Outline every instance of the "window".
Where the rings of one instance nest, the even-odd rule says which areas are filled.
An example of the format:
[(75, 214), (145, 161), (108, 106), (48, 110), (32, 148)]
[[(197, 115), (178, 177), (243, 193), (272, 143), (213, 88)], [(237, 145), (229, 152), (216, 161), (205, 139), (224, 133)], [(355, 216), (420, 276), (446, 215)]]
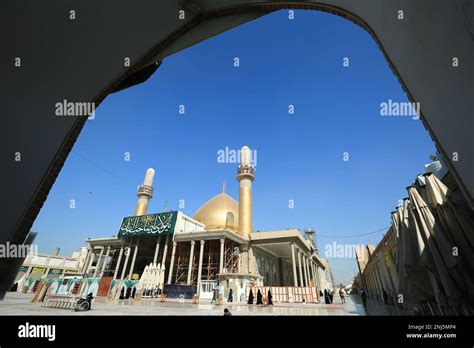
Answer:
[(226, 227), (234, 227), (234, 214), (231, 212), (227, 212), (226, 217)]

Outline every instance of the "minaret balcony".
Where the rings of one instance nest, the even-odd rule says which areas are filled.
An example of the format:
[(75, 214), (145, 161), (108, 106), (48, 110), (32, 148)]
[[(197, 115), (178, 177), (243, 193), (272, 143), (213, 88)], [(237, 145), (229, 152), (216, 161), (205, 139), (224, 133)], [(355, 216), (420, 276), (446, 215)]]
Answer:
[(153, 187), (152, 187), (148, 185), (140, 185), (138, 188), (137, 196), (140, 197), (146, 197), (149, 199), (151, 199), (153, 194)]
[(246, 164), (244, 165), (239, 165), (239, 167), (237, 169), (237, 180), (245, 179), (245, 178), (253, 180), (255, 176), (255, 168), (251, 165)]

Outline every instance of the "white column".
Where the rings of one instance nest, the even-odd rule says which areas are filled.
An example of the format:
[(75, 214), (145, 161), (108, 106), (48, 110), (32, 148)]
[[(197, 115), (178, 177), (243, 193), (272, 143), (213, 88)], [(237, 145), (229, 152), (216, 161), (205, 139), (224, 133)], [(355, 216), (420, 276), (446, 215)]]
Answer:
[(197, 288), (197, 293), (198, 297), (200, 295), (201, 287), (201, 281), (202, 265), (204, 249), (205, 240), (201, 240), (200, 243), (200, 251), (198, 267), (198, 271)]
[(308, 281), (306, 265), (306, 256), (303, 252), (302, 258), (303, 264), (303, 275), (304, 285), (305, 287), (308, 286)]
[(124, 279), (125, 274), (127, 265), (128, 264), (128, 260), (131, 252), (131, 248), (130, 247), (126, 247), (125, 250), (126, 257), (124, 263), (120, 279)]
[(195, 241), (191, 241), (191, 247), (189, 260), (188, 267), (187, 284), (189, 285), (191, 284), (191, 280), (193, 263), (194, 251)]
[(315, 279), (316, 285), (320, 290), (321, 286), (321, 285), (319, 277), (319, 270), (318, 272), (319, 266), (318, 267), (317, 263), (314, 264), (315, 272), (314, 270), (315, 274)]
[(154, 256), (153, 260), (153, 264), (155, 264), (156, 266), (159, 251), (160, 247), (160, 237), (162, 236), (158, 236), (156, 244)]
[(92, 249), (91, 252), (89, 263), (86, 269), (85, 275), (87, 275), (90, 270), (91, 267), (95, 257), (95, 255)]
[[(138, 244), (137, 244), (136, 244), (134, 249), (134, 253), (133, 255), (131, 264), (128, 278), (131, 279), (132, 277), (133, 272), (135, 264), (137, 252), (138, 250)], [(138, 243), (138, 241), (136, 242)]]
[(99, 254), (98, 261), (97, 261), (95, 269), (93, 274), (93, 278), (96, 278), (98, 272), (98, 268), (100, 264), (101, 259), (103, 254), (104, 248), (102, 247), (100, 252)]
[(319, 266), (317, 270), (318, 272), (318, 280), (320, 289), (324, 290), (324, 286), (322, 277), (321, 273), (321, 269)]
[(304, 286), (302, 270), (301, 251), (297, 250), (298, 256), (299, 273), (300, 286)]
[(220, 239), (220, 258), (219, 269), (219, 273), (221, 273), (223, 272), (224, 258), (224, 247), (225, 239)]
[(314, 263), (311, 259), (310, 263), (310, 267), (312, 280), (313, 287), (316, 287), (316, 279), (314, 269), (315, 271), (314, 264)]
[(306, 280), (307, 278), (306, 286), (310, 287), (310, 279), (309, 262), (310, 262), (308, 257), (306, 256), (305, 257), (306, 272), (307, 276)]
[(294, 282), (294, 286), (296, 287), (298, 286), (297, 271), (295, 255), (295, 247), (293, 243), (291, 243), (292, 257), (293, 274)]
[(312, 261), (310, 257), (308, 257), (307, 265), (309, 278), (309, 282), (308, 286), (314, 286), (313, 271), (312, 265)]
[(171, 284), (172, 278), (172, 276), (174, 264), (175, 255), (177, 242), (173, 241), (172, 243), (173, 243), (171, 258), (170, 267), (168, 275), (168, 284)]
[(62, 265), (63, 268), (62, 273), (60, 277), (64, 276), (66, 272), (66, 264), (67, 258), (64, 258), (64, 262), (63, 260)]
[[(42, 278), (47, 278), (47, 274), (48, 275), (50, 271), (50, 267), (46, 267), (46, 271), (43, 275)], [(51, 258), (52, 257), (48, 256), (45, 262), (45, 266), (48, 265), (49, 265)]]
[(166, 238), (164, 248), (162, 259), (162, 263), (160, 264), (165, 265), (166, 258), (167, 254), (168, 247), (169, 235), (167, 235)]
[(123, 250), (124, 249), (122, 246), (119, 252), (119, 255), (116, 266), (114, 273), (113, 280), (115, 280), (117, 276), (119, 270), (120, 264), (122, 258)]
[(315, 262), (313, 265), (314, 275), (314, 279), (315, 285), (319, 290), (320, 286), (318, 274), (318, 266)]
[(326, 287), (326, 282), (325, 271), (322, 269), (320, 269), (320, 274), (319, 272), (320, 277), (321, 287), (325, 289)]
[(100, 275), (98, 276), (101, 278), (102, 278), (104, 273), (108, 257), (109, 257), (110, 249), (111, 249), (109, 245), (107, 248), (107, 250), (103, 263)]
[(83, 267), (82, 265), (81, 273), (84, 274), (86, 270), (89, 260), (91, 254), (91, 250), (89, 249), (88, 248), (86, 256), (84, 260)]
[(322, 283), (319, 270), (320, 269), (319, 265), (316, 265), (316, 271), (315, 271), (317, 279), (318, 288), (322, 289)]
[(320, 269), (319, 267), (319, 279), (321, 288), (325, 289), (324, 288), (326, 287), (325, 282), (325, 277), (324, 272), (321, 267)]

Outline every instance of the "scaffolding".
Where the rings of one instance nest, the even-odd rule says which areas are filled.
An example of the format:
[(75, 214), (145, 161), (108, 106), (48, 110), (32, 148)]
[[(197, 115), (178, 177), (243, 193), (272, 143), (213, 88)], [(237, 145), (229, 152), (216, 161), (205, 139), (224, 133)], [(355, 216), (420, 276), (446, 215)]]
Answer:
[(177, 243), (176, 248), (176, 252), (175, 256), (176, 260), (176, 268), (174, 276), (174, 284), (187, 284), (188, 270), (190, 251), (190, 243)]
[(211, 281), (218, 280), (218, 276), (220, 263), (220, 240), (210, 240), (206, 242), (204, 251), (203, 270), (203, 275), (202, 279), (204, 280)]
[[(220, 249), (221, 243), (219, 238), (215, 240), (207, 240), (204, 248), (201, 281), (218, 281), (218, 275), (220, 271)], [(175, 284), (188, 284), (189, 262), (191, 247), (191, 242), (178, 242), (176, 246), (175, 261), (171, 282)], [(230, 273), (237, 273), (239, 266), (239, 258), (238, 245), (233, 241), (226, 239), (224, 243), (223, 266), (223, 272)], [(190, 284), (196, 285), (198, 276), (199, 249), (195, 248), (193, 255), (190, 280)], [(169, 259), (169, 254), (167, 259)]]
[(224, 262), (223, 269), (224, 267), (226, 273), (236, 273), (238, 272), (239, 260), (239, 249), (237, 245), (237, 244), (230, 240), (226, 239), (225, 241), (224, 250)]

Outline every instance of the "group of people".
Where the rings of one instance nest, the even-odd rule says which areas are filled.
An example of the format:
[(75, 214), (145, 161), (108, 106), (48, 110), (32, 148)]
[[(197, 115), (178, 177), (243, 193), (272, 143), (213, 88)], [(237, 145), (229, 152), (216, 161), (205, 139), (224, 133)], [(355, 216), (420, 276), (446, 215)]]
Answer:
[[(218, 289), (214, 288), (213, 290), (213, 294), (211, 302), (211, 304), (213, 303), (217, 303), (218, 297), (219, 292)], [(232, 303), (234, 299), (233, 290), (231, 289), (229, 289), (229, 292), (227, 300), (228, 303)]]
[[(324, 293), (320, 289), (320, 297), (324, 297), (325, 304), (333, 304), (333, 299), (334, 291), (332, 290), (324, 289)], [(257, 291), (256, 302), (257, 305), (263, 305), (263, 296), (260, 290)], [(343, 288), (339, 288), (339, 294), (342, 304), (346, 303), (345, 298), (345, 292)], [(254, 304), (255, 299), (252, 290), (250, 290), (248, 298), (248, 304)], [(268, 290), (267, 297), (267, 305), (273, 305), (272, 299), (272, 295), (271, 290)], [(233, 300), (233, 290), (229, 288), (229, 292), (227, 302), (232, 304)], [(213, 289), (213, 295), (211, 303), (217, 303), (217, 297), (218, 293), (216, 289)], [(364, 290), (362, 288), (361, 293), (362, 300), (365, 307), (366, 299), (366, 295)]]
[[(256, 304), (259, 305), (263, 305), (263, 296), (260, 290), (258, 290), (257, 293), (256, 300)], [(273, 305), (272, 299), (272, 295), (271, 290), (268, 290), (266, 301), (267, 306), (268, 305)], [(211, 305), (213, 303), (217, 303), (218, 290), (214, 289), (213, 290), (213, 296), (211, 301)], [(247, 304), (254, 304), (254, 297), (253, 292), (254, 291), (250, 290)], [(233, 290), (229, 288), (229, 292), (227, 302), (232, 304), (233, 300)]]
[[(260, 288), (257, 292), (257, 296), (256, 303), (258, 305), (263, 305), (263, 296), (260, 290)], [(272, 298), (272, 294), (270, 289), (269, 288), (267, 295), (267, 305), (273, 305)], [(253, 291), (250, 289), (248, 300), (248, 304), (254, 304), (254, 298)]]
[[(213, 294), (211, 302), (211, 304), (213, 303), (217, 303), (218, 293), (218, 291), (215, 287), (213, 290)], [(228, 303), (232, 303), (233, 301), (233, 290), (231, 289), (229, 289), (229, 292), (227, 301)]]
[(324, 289), (324, 294), (320, 289), (320, 297), (324, 297), (325, 304), (332, 304), (333, 302), (333, 291), (326, 289)]
[[(331, 304), (333, 303), (333, 299), (334, 291), (332, 290), (324, 289), (324, 294), (320, 289), (320, 297), (324, 297), (325, 304)], [(346, 303), (345, 296), (346, 293), (345, 292), (343, 288), (341, 287), (338, 292), (340, 297), (341, 303), (344, 304)]]

